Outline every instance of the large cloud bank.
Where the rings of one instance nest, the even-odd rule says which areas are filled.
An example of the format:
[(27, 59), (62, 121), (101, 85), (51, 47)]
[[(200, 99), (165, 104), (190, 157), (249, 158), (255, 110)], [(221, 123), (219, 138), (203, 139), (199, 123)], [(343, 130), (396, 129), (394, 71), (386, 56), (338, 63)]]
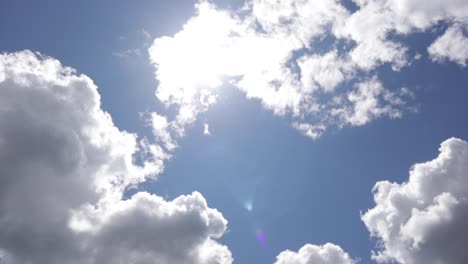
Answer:
[[(101, 110), (98, 89), (89, 78), (83, 75), (77, 75), (73, 69), (61, 65), (59, 61), (30, 52), (0, 54), (0, 258), (10, 264), (97, 263), (232, 263), (231, 252), (213, 239), (221, 237), (226, 229), (227, 222), (216, 209), (209, 208), (201, 194), (195, 193), (168, 201), (152, 194), (140, 192), (126, 200), (122, 200), (124, 189), (156, 176), (163, 170), (163, 163), (168, 157), (160, 147), (146, 140), (138, 141), (135, 135), (119, 130), (113, 123), (109, 114)], [(143, 160), (138, 166), (135, 160)]]
[[(156, 66), (156, 77), (159, 82), (156, 94), (158, 98), (168, 106), (175, 105), (179, 110), (177, 116), (168, 122), (168, 133), (174, 136), (184, 135), (184, 127), (196, 120), (198, 113), (205, 111), (214, 103), (219, 95), (219, 87), (228, 82), (244, 92), (247, 98), (256, 99), (276, 114), (289, 116), (295, 128), (314, 139), (319, 138), (329, 127), (360, 126), (380, 117), (400, 118), (408, 108), (412, 93), (407, 89), (399, 87), (384, 87), (374, 71), (386, 63), (396, 71), (411, 64), (411, 49), (394, 37), (428, 30), (441, 23), (454, 25), (429, 47), (428, 52), (433, 60), (439, 61), (448, 59), (463, 65), (468, 57), (463, 44), (467, 41), (464, 32), (468, 18), (468, 4), (462, 0), (443, 0), (420, 1), (398, 0), (354, 0), (356, 10), (350, 11), (338, 0), (312, 0), (290, 1), (248, 0), (240, 10), (221, 10), (208, 1), (200, 0), (196, 6), (196, 13), (175, 36), (156, 38), (149, 50), (151, 62)], [(368, 92), (363, 96), (363, 90)]]

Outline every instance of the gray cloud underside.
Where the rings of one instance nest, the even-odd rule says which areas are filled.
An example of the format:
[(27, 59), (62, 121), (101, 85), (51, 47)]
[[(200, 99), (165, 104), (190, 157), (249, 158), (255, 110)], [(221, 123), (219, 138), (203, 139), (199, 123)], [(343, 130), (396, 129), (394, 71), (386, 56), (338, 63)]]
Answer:
[[(216, 209), (209, 208), (203, 196), (197, 192), (168, 201), (153, 194), (139, 192), (127, 200), (122, 200), (125, 188), (155, 177), (163, 170), (163, 163), (168, 157), (161, 147), (151, 144), (147, 140), (139, 141), (136, 136), (115, 127), (109, 114), (101, 110), (98, 89), (88, 77), (76, 74), (74, 70), (63, 66), (57, 60), (26, 51), (0, 55), (0, 246), (2, 259), (10, 264), (57, 264), (174, 263), (232, 263), (232, 258), (229, 249), (213, 240), (222, 236), (228, 223)], [(135, 156), (140, 154), (144, 161), (142, 165), (135, 165)]]

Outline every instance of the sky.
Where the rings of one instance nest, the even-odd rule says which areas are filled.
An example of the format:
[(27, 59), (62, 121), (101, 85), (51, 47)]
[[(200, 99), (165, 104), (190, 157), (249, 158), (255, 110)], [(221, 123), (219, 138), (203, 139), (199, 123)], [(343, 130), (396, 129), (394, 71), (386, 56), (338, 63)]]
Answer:
[(5, 0), (0, 3), (0, 245), (0, 264), (204, 263), (349, 264), (353, 263), (456, 264), (468, 262), (468, 125), (466, 121), (468, 92), (468, 2), (461, 0), (285, 0), (111, 1)]

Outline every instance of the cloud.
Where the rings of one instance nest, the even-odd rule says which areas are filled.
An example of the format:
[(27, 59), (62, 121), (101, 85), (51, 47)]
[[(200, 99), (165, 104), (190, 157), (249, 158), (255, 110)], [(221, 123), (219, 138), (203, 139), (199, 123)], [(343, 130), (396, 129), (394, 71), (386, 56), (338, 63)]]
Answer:
[(298, 62), (302, 74), (301, 81), (305, 88), (310, 89), (315, 89), (320, 88), (327, 92), (333, 92), (339, 84), (353, 76), (354, 70), (350, 62), (339, 57), (336, 50), (333, 50), (323, 55), (318, 55), (316, 54), (302, 57)]
[(406, 53), (408, 49), (404, 44), (400, 43), (389, 36), (396, 35), (407, 35), (411, 33), (425, 31), (440, 22), (452, 23), (456, 21), (467, 24), (468, 20), (468, 4), (462, 0), (432, 0), (428, 1), (418, 0), (354, 0), (358, 7), (357, 11), (351, 14), (342, 25), (342, 26), (336, 29), (337, 36), (349, 39), (355, 42), (356, 46), (350, 52), (351, 59), (360, 67), (364, 69), (371, 69), (383, 63), (391, 63), (393, 68), (397, 70), (404, 66), (408, 65), (407, 57)]
[[(196, 13), (176, 35), (156, 38), (149, 50), (150, 60), (155, 66), (155, 76), (159, 83), (156, 92), (157, 98), (167, 106), (175, 106), (179, 109), (177, 117), (170, 121), (175, 129), (174, 135), (183, 135), (185, 128), (196, 120), (199, 113), (206, 111), (215, 103), (221, 86), (228, 82), (243, 92), (248, 99), (259, 99), (263, 106), (278, 115), (290, 115), (294, 127), (315, 139), (330, 127), (342, 127), (348, 125), (359, 125), (383, 116), (400, 117), (405, 111), (405, 103), (385, 105), (386, 101), (380, 101), (381, 104), (368, 104), (362, 121), (349, 120), (345, 114), (336, 117), (338, 112), (348, 112), (348, 109), (341, 109), (337, 101), (342, 100), (362, 106), (370, 101), (362, 102), (352, 101), (367, 98), (354, 96), (352, 100), (348, 98), (355, 84), (363, 82), (358, 87), (366, 86), (369, 79), (379, 82), (371, 71), (378, 65), (377, 61), (391, 63), (396, 68), (401, 68), (406, 62), (404, 58), (405, 49), (399, 44), (393, 44), (386, 40), (386, 34), (379, 33), (378, 42), (374, 41), (376, 32), (367, 32), (365, 36), (357, 35), (353, 31), (367, 30), (366, 24), (352, 14), (338, 1), (333, 0), (321, 1), (248, 1), (240, 11), (222, 10), (207, 1), (201, 0), (196, 5)], [(403, 97), (397, 99), (399, 92), (388, 91), (381, 84), (379, 94), (392, 94), (396, 101), (405, 102)], [(352, 50), (340, 46), (348, 47), (350, 41), (356, 42), (356, 48)], [(326, 43), (325, 36), (331, 36), (332, 45)], [(374, 45), (381, 45), (382, 49), (370, 50)], [(325, 52), (317, 51), (318, 46), (324, 46)], [(346, 26), (352, 24), (360, 26), (356, 28)], [(369, 41), (365, 40), (369, 36), (373, 37)], [(380, 108), (370, 109), (374, 105)], [(358, 49), (361, 44), (364, 48)]]
[(330, 243), (320, 246), (309, 244), (304, 245), (298, 252), (295, 252), (288, 250), (281, 252), (276, 258), (275, 264), (351, 264), (356, 263), (347, 253), (343, 251), (341, 247)]
[(86, 264), (123, 262), (128, 263), (151, 263), (156, 259), (160, 263), (174, 263), (174, 259), (182, 263), (232, 263), (232, 257), (228, 249), (215, 241), (226, 231), (227, 222), (216, 209), (209, 208), (201, 194), (195, 193), (167, 201), (153, 194), (139, 192), (123, 201), (123, 191), (150, 178), (156, 178), (163, 170), (164, 161), (169, 157), (162, 148), (145, 140), (139, 141), (136, 135), (118, 129), (113, 123), (110, 115), (101, 109), (100, 97), (92, 80), (70, 68), (62, 66), (57, 60), (27, 51), (0, 54), (0, 155), (0, 258), (10, 264), (21, 263), (49, 264), (54, 263)]
[(141, 30), (141, 34), (143, 35), (145, 39), (151, 39), (151, 33), (147, 30), (143, 28)]
[(115, 52), (114, 51), (113, 55), (119, 58), (124, 59), (141, 56), (141, 51), (139, 48), (135, 48), (133, 49), (129, 49), (121, 51)]
[(391, 118), (398, 118), (402, 116), (402, 111), (401, 109), (405, 102), (401, 99), (406, 95), (406, 90), (399, 91), (399, 94), (385, 90), (381, 82), (374, 78), (362, 83), (358, 84), (354, 90), (350, 91), (347, 95), (347, 99), (351, 106), (347, 108), (335, 109), (337, 114), (343, 123), (347, 123), (354, 126), (361, 126), (380, 116), (388, 116)]
[(191, 195), (181, 196), (169, 202), (164, 200), (160, 197), (147, 193), (139, 192), (130, 199), (115, 203), (109, 208), (102, 211), (89, 208), (90, 211), (85, 210), (88, 219), (76, 219), (78, 227), (83, 225), (82, 221), (91, 221), (86, 229), (79, 228), (79, 234), (91, 235), (92, 239), (88, 249), (95, 252), (92, 263), (110, 264), (115, 263), (193, 263), (232, 263), (231, 254), (227, 247), (219, 244), (210, 238), (220, 238), (226, 230), (227, 222), (217, 210), (208, 207), (206, 201), (200, 193), (195, 192)]
[(203, 134), (207, 136), (211, 135), (211, 132), (209, 130), (209, 125), (208, 123), (204, 123), (204, 127)]
[(467, 175), (468, 167), (468, 142), (454, 138), (450, 138), (442, 143), (438, 157), (430, 161), (414, 165), (410, 171), (409, 180), (401, 184), (386, 181), (378, 182), (374, 187), (374, 193), (375, 207), (363, 214), (362, 219), (373, 237), (379, 240), (379, 247), (372, 257), (379, 262), (420, 263), (445, 263), (450, 264), (465, 263), (468, 258), (467, 248), (468, 244), (468, 239), (465, 234), (468, 230), (468, 179)]
[[(428, 51), (434, 61), (443, 61), (446, 59), (457, 63), (465, 67), (468, 59), (468, 37), (464, 34), (463, 30), (463, 26), (459, 25), (455, 25), (448, 28), (444, 34), (434, 41), (428, 49)], [(466, 25), (465, 28), (468, 28)]]
[(150, 115), (149, 120), (153, 129), (153, 134), (157, 140), (163, 144), (168, 150), (173, 150), (177, 147), (177, 143), (173, 140), (170, 130), (170, 128), (171, 124), (168, 122), (166, 117), (156, 114), (158, 113), (152, 112)]
[(326, 128), (324, 125), (314, 125), (307, 123), (302, 123), (296, 122), (292, 124), (293, 127), (304, 134), (305, 135), (313, 139), (317, 139), (318, 138), (322, 135)]
[(445, 21), (450, 22), (450, 20), (467, 22), (468, 13), (468, 6), (466, 1), (458, 0), (415, 0), (391, 0), (375, 1), (359, 0), (358, 2), (369, 4), (368, 3), (376, 2), (381, 6), (387, 9), (394, 16), (392, 21), (396, 30), (403, 33), (407, 33), (413, 30), (425, 30), (437, 23), (441, 21)]

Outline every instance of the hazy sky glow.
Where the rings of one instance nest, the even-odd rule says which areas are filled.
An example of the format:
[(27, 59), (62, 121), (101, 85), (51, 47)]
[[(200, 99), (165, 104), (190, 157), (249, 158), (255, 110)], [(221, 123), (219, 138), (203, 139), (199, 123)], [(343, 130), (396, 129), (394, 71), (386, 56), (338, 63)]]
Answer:
[(458, 264), (468, 261), (468, 124), (465, 117), (468, 112), (468, 2), (461, 0), (273, 0), (109, 1), (9, 0), (0, 3), (0, 226), (0, 264), (101, 264), (200, 263), (353, 264), (357, 263)]

